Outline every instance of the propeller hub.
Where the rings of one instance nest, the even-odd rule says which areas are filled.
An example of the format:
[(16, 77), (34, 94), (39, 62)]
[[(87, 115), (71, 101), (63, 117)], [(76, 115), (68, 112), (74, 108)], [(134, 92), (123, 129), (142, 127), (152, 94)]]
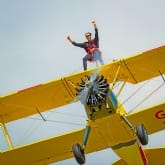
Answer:
[(86, 104), (92, 106), (96, 106), (101, 104), (105, 102), (106, 101), (106, 97), (108, 93), (109, 88), (109, 84), (108, 84), (106, 79), (102, 76), (96, 75), (94, 75), (89, 76), (85, 76), (85, 80), (81, 79), (81, 81), (82, 82), (78, 83), (77, 94), (79, 99), (82, 104)]

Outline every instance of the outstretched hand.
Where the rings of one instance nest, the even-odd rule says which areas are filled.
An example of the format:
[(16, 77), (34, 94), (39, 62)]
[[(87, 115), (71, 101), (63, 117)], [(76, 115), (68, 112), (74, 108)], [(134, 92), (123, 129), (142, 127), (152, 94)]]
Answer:
[(93, 21), (92, 22), (93, 25), (97, 23), (96, 22), (95, 20)]
[(70, 41), (72, 43), (73, 42), (70, 36), (67, 36), (68, 41)]
[(93, 26), (95, 27), (93, 28), (97, 28), (95, 19), (94, 21), (92, 21)]

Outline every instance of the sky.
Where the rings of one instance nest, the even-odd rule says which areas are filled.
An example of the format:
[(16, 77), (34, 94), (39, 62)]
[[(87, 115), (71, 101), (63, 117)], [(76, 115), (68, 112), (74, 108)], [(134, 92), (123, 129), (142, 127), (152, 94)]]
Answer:
[[(88, 1), (72, 0), (0, 0), (0, 76), (0, 95), (2, 95), (32, 86), (43, 82), (48, 81), (82, 70), (82, 59), (85, 54), (84, 50), (73, 46), (65, 39), (69, 34), (76, 42), (85, 42), (84, 34), (89, 31), (94, 34), (92, 22), (95, 19), (99, 30), (100, 48), (103, 54), (104, 63), (109, 62), (114, 59), (118, 59), (157, 47), (165, 44), (165, 22), (164, 18), (165, 12), (164, 8), (165, 4), (165, 0), (92, 0)], [(86, 116), (83, 107), (80, 103), (72, 103), (74, 104), (62, 107), (43, 114), (47, 122), (40, 121), (40, 116), (34, 116), (14, 122), (8, 123), (7, 127), (13, 142), (15, 146), (56, 135), (71, 129), (75, 129), (85, 126)], [(162, 82), (162, 78), (156, 78), (149, 82), (145, 87), (142, 92), (138, 94), (129, 102), (124, 105), (128, 112), (146, 106), (165, 101), (164, 90), (164, 86), (158, 91), (146, 102), (139, 107), (135, 108), (138, 98), (144, 97), (159, 86)], [(108, 165), (119, 158), (109, 149), (103, 151), (87, 155), (87, 160), (86, 165), (92, 164), (101, 165)], [(165, 136), (165, 132), (163, 132), (151, 136), (148, 147), (155, 146), (165, 146), (160, 139)], [(133, 90), (143, 84), (135, 86), (128, 84), (120, 97), (122, 103)], [(53, 165), (62, 165), (71, 164), (76, 165), (75, 159), (70, 159), (62, 162), (53, 163)], [(0, 148), (6, 149), (6, 145), (4, 139), (0, 143)], [(1, 131), (0, 138), (3, 139)], [(90, 64), (89, 67), (91, 67), (95, 64)]]

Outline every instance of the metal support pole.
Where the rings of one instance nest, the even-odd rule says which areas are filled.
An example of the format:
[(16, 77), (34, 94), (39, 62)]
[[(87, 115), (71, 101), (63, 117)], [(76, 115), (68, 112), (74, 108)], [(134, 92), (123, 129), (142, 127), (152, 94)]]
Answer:
[(130, 128), (136, 133), (136, 129), (135, 128), (130, 122), (124, 115), (121, 115), (121, 117)]
[(159, 72), (164, 82), (165, 82), (165, 79), (161, 71), (159, 69)]
[(122, 91), (126, 83), (126, 80), (122, 85), (116, 96), (118, 97)]
[(85, 149), (88, 139), (90, 131), (91, 130), (90, 126), (87, 125), (86, 127), (84, 136), (82, 145), (83, 151)]
[(9, 148), (12, 149), (14, 147), (11, 140), (10, 136), (6, 127), (4, 123), (3, 125), (1, 122), (0, 126), (1, 125), (4, 136)]
[(121, 66), (121, 64), (120, 64), (117, 69), (117, 71), (114, 78), (112, 85), (112, 91), (113, 89), (115, 84), (120, 70)]

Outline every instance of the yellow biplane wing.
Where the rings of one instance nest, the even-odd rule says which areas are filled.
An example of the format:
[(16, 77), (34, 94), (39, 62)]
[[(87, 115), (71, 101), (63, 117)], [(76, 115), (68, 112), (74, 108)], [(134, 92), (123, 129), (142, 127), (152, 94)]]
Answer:
[(143, 52), (133, 56), (131, 56), (115, 63), (110, 65), (105, 66), (105, 67), (103, 70), (105, 77), (109, 77), (110, 83), (114, 77), (116, 71), (119, 70), (119, 73), (117, 79), (119, 81), (124, 81), (132, 83), (139, 83), (139, 82), (147, 80), (157, 76), (165, 74), (165, 67), (164, 63), (165, 59), (165, 46), (163, 46), (147, 51)]
[[(84, 72), (81, 72), (66, 76), (56, 80), (49, 82), (44, 83), (33, 87), (18, 91), (14, 93), (0, 97), (0, 123), (5, 123), (25, 117), (54, 108), (71, 103), (76, 100), (76, 91), (75, 89), (77, 85), (81, 78), (85, 76), (90, 74), (96, 70), (96, 68), (94, 68)], [(165, 45), (160, 47), (156, 48), (149, 51), (143, 52), (133, 56), (112, 62), (111, 62), (100, 67), (100, 74), (104, 75), (107, 79), (109, 83), (116, 81), (124, 81), (132, 83), (136, 83), (161, 75), (165, 74), (165, 67), (164, 63), (165, 57)]]
[(161, 104), (150, 107), (143, 110), (138, 110), (140, 111), (131, 114), (127, 116), (128, 120), (134, 125), (136, 125), (140, 123), (143, 123), (145, 126), (147, 130), (148, 134), (152, 134), (152, 133), (160, 131), (165, 129), (165, 103), (161, 103)]
[[(81, 144), (84, 134), (85, 129), (81, 129), (73, 132), (69, 132), (65, 134), (51, 138), (34, 143), (23, 146), (17, 147), (1, 152), (0, 153), (0, 161), (2, 165), (9, 165), (13, 164), (22, 165), (24, 164), (29, 165), (45, 165), (49, 164), (53, 162), (57, 162), (63, 160), (73, 157), (71, 146), (75, 141), (80, 143)], [(86, 149), (86, 153), (88, 153), (103, 149), (108, 147), (106, 143), (102, 138), (98, 128), (92, 128), (89, 139), (88, 145)]]

